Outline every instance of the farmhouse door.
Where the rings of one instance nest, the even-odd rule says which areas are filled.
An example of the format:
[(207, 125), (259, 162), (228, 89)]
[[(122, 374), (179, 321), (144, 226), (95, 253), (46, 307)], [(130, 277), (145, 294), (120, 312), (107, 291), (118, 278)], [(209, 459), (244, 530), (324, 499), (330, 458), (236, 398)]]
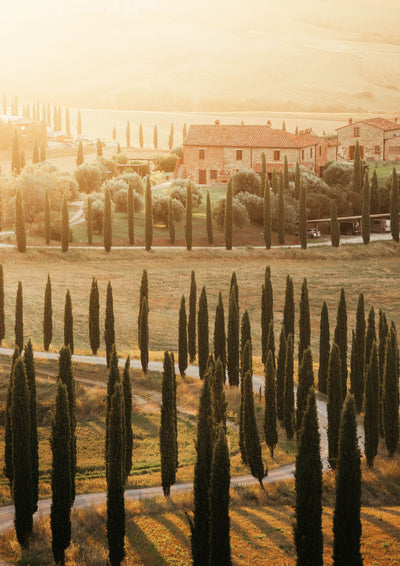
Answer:
[(349, 147), (349, 160), (353, 160), (354, 159), (355, 147), (356, 146), (352, 145), (350, 146)]
[(363, 159), (364, 157), (364, 146), (360, 146), (360, 158)]
[(207, 171), (205, 170), (199, 170), (199, 184), (206, 184), (207, 182)]

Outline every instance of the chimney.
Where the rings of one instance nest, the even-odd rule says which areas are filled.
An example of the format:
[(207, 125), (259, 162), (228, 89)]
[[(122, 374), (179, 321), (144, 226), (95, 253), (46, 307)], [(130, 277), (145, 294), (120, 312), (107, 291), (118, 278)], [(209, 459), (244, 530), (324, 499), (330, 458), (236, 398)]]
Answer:
[(266, 126), (271, 128), (271, 122), (272, 121), (268, 120), (266, 125), (268, 125)]
[(220, 120), (218, 119), (215, 120), (215, 125), (220, 125)]
[(351, 125), (353, 121), (353, 119), (351, 118), (349, 118), (349, 125)]

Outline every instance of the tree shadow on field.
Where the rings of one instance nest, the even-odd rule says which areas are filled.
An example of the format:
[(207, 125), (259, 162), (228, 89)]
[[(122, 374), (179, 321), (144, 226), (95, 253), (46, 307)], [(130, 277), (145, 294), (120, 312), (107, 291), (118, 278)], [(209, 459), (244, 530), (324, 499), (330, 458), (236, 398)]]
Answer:
[(148, 416), (144, 413), (133, 413), (133, 417), (134, 437), (139, 438), (144, 438), (145, 435), (154, 436), (158, 436), (159, 432), (159, 426), (161, 425), (155, 423), (153, 419)]
[(154, 545), (149, 539), (141, 528), (137, 525), (133, 519), (130, 519), (126, 525), (126, 534), (131, 546), (140, 557), (144, 566), (168, 566), (168, 564), (158, 551)]
[(393, 537), (393, 538), (400, 539), (400, 526), (398, 520), (397, 523), (398, 527), (394, 524), (389, 522), (381, 517), (376, 517), (365, 510), (362, 510), (361, 519), (370, 523), (375, 526), (386, 534)]
[[(190, 542), (188, 537), (182, 529), (178, 527), (178, 526), (163, 515), (159, 515), (157, 518), (158, 522), (164, 526), (174, 537), (178, 539), (180, 543), (186, 547), (190, 553), (191, 549)], [(180, 517), (185, 521), (185, 518)]]

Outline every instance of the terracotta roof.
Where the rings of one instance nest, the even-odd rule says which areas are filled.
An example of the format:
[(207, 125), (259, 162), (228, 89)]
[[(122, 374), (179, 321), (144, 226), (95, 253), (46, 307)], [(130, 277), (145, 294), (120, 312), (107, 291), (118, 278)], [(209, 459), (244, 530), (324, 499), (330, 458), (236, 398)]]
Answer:
[(183, 145), (198, 146), (211, 146), (234, 147), (239, 148), (243, 147), (276, 148), (299, 148), (317, 144), (322, 139), (315, 136), (297, 136), (294, 134), (277, 129), (273, 129), (267, 126), (247, 125), (225, 125), (218, 124), (214, 125), (191, 125)]
[(347, 127), (352, 127), (358, 124), (364, 123), (376, 128), (386, 131), (400, 129), (400, 123), (395, 122), (393, 121), (377, 117), (379, 118), (373, 118), (364, 120), (360, 120), (356, 122), (352, 122), (351, 124), (346, 124), (346, 125), (335, 129), (338, 130)]

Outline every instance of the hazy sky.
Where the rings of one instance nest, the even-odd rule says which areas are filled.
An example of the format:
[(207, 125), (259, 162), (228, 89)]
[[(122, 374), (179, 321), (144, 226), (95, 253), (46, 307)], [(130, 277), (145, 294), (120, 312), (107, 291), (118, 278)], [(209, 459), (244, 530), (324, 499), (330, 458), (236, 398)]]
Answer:
[(169, 3), (156, 0), (125, 1), (99, 0), (18, 0), (6, 3), (2, 0), (0, 6), (2, 29), (0, 36), (0, 90), (26, 101), (37, 99), (62, 104), (116, 108), (184, 109), (209, 107), (246, 109), (275, 107), (291, 109), (360, 109), (393, 112), (400, 110), (400, 40), (398, 35), (400, 12), (398, 0), (386, 0), (384, 4), (375, 0), (229, 0), (175, 0)]

